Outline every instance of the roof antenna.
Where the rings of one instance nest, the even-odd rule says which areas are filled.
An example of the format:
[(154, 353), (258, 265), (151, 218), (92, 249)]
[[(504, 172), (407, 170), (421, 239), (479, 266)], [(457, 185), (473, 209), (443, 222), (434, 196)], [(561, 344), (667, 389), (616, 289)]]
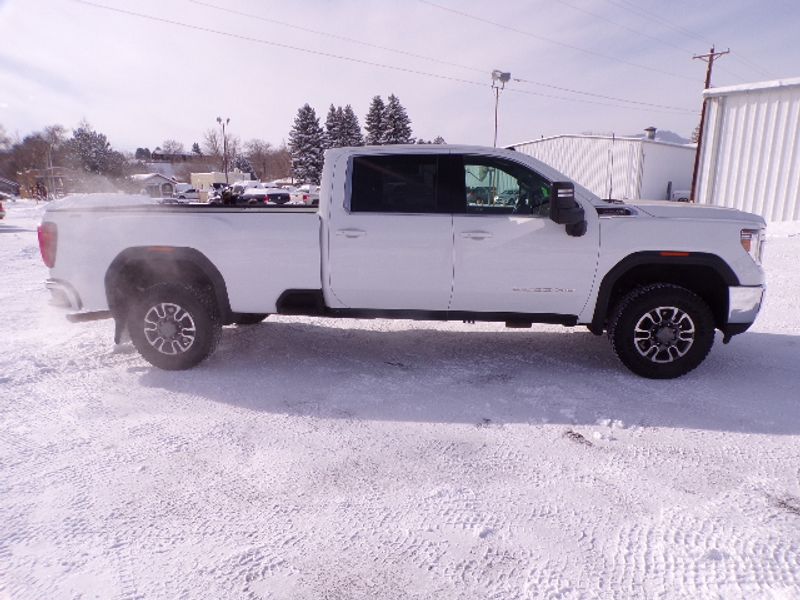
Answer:
[(609, 186), (608, 193), (608, 201), (612, 201), (613, 187), (613, 173), (614, 163), (613, 148), (615, 141), (615, 135), (613, 132), (611, 135), (611, 144), (609, 148), (609, 156), (608, 179)]

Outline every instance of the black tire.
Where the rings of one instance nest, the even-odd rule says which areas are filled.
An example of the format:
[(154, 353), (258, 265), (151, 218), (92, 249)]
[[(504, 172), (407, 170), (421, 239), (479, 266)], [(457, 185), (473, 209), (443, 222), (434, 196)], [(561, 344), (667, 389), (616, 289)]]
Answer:
[(235, 316), (234, 322), (238, 325), (246, 326), (258, 324), (268, 317), (268, 314), (248, 313), (240, 313)]
[(715, 324), (712, 312), (704, 300), (686, 288), (670, 284), (651, 284), (633, 290), (619, 302), (613, 312), (608, 329), (608, 333), (614, 352), (626, 367), (638, 375), (653, 379), (670, 379), (679, 377), (696, 368), (705, 358), (713, 346), (715, 331)]
[(222, 327), (219, 312), (211, 294), (202, 290), (181, 284), (159, 283), (148, 288), (136, 299), (128, 313), (128, 331), (134, 345), (141, 355), (152, 365), (165, 370), (184, 370), (195, 366), (212, 354), (220, 339)]

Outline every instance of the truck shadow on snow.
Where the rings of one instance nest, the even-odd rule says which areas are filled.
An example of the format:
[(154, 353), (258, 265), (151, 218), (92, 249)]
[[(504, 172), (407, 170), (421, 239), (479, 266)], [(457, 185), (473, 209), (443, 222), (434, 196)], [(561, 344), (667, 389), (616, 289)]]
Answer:
[(506, 331), (457, 331), (426, 329), (383, 331), (299, 322), (267, 322), (251, 328), (227, 328), (217, 353), (197, 368), (184, 372), (166, 372), (150, 367), (141, 376), (142, 385), (205, 398), (252, 410), (324, 418), (485, 424), (538, 423), (593, 425), (606, 418), (630, 425), (777, 434), (800, 434), (799, 377), (800, 336), (748, 333), (723, 346), (719, 335), (710, 355), (698, 369), (678, 380), (654, 381), (640, 378), (627, 371), (613, 354), (605, 337), (597, 337), (581, 329), (554, 332)]

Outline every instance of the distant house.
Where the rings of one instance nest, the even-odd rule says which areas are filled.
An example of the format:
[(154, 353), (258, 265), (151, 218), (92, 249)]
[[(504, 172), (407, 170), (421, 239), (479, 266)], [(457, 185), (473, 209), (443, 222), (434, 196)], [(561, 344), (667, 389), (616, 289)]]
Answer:
[(172, 178), (163, 175), (159, 173), (148, 173), (144, 174), (135, 174), (130, 176), (131, 181), (142, 191), (151, 197), (157, 198), (166, 197), (172, 197), (174, 194), (176, 181)]
[(6, 193), (14, 196), (19, 195), (20, 191), (20, 186), (17, 182), (13, 181), (0, 177), (0, 192)]
[(609, 135), (562, 135), (514, 144), (513, 149), (542, 161), (602, 198), (611, 197), (624, 200), (651, 199), (656, 200), (676, 199), (688, 200), (695, 154), (695, 146), (664, 142), (656, 139), (655, 128), (648, 128), (646, 137), (617, 137)]

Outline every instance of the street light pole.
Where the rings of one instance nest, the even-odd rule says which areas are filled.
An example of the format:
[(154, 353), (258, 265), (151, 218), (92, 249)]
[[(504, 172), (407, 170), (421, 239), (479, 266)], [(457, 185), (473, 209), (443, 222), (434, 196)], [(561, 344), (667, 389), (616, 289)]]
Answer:
[(226, 118), (225, 120), (218, 116), (216, 120), (220, 124), (222, 128), (223, 138), (223, 167), (227, 186), (229, 184), (228, 171), (227, 144), (226, 125), (228, 125), (230, 121), (230, 118)]
[(501, 89), (504, 89), (505, 83), (509, 81), (511, 77), (511, 72), (503, 72), (499, 70), (494, 70), (491, 75), (492, 77), (492, 86), (495, 90), (494, 130), (494, 139), (493, 146), (497, 147), (498, 121), (499, 95)]

